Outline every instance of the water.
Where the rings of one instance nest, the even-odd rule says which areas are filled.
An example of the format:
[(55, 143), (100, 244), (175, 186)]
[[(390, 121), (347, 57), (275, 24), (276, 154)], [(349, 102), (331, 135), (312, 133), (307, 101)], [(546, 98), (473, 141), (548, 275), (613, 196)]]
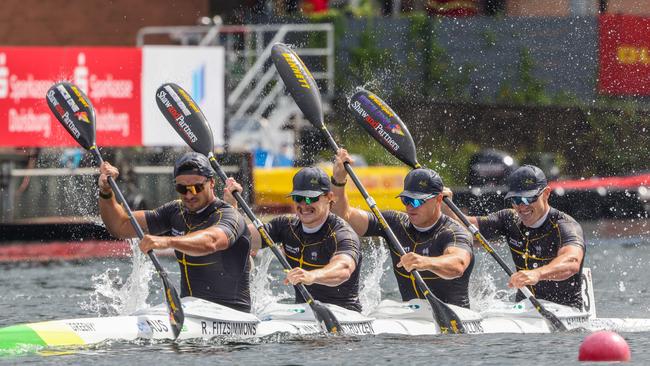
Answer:
[[(409, 337), (405, 336), (381, 336), (347, 337), (343, 336), (277, 337), (249, 342), (199, 341), (176, 343), (135, 343), (111, 342), (69, 352), (52, 352), (0, 358), (0, 364), (86, 364), (90, 362), (96, 365), (151, 364), (174, 364), (211, 365), (217, 364), (319, 365), (366, 364), (459, 364), (476, 365), (577, 364), (578, 348), (586, 332), (572, 332), (563, 334), (519, 335), (507, 334)], [(14, 324), (65, 318), (125, 314), (136, 308), (162, 302), (160, 282), (146, 258), (136, 252), (134, 260), (103, 260), (67, 263), (0, 265), (0, 327)], [(594, 230), (601, 225), (585, 226), (589, 244), (586, 265), (592, 268), (598, 317), (650, 317), (650, 295), (647, 289), (646, 261), (650, 258), (650, 236), (611, 234), (605, 237)], [(362, 272), (362, 302), (366, 312), (376, 305), (380, 297), (398, 299), (398, 293), (385, 249), (373, 249), (367, 244), (364, 248), (365, 262)], [(472, 308), (483, 308), (493, 301), (495, 294), (504, 295), (506, 275), (481, 248), (476, 248), (477, 264), (472, 279)], [(294, 297), (289, 287), (280, 284), (281, 270), (269, 252), (258, 256), (252, 285), (254, 293), (254, 310), (264, 303)], [(650, 364), (650, 351), (646, 351), (650, 333), (622, 333), (631, 347), (633, 363)], [(176, 285), (179, 277), (178, 268), (170, 257), (160, 257), (161, 261)], [(499, 254), (507, 256), (502, 247)], [(382, 286), (373, 285), (380, 280)]]

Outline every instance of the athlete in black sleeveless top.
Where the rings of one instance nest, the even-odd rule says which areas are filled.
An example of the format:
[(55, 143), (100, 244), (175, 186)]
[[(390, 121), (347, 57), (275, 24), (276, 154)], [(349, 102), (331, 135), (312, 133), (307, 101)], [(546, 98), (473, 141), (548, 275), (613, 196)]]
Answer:
[[(335, 304), (354, 311), (361, 311), (361, 305), (358, 298), (361, 255), (359, 238), (349, 225), (340, 218), (330, 213), (330, 206), (333, 195), (330, 190), (330, 182), (325, 172), (318, 168), (303, 168), (293, 177), (293, 190), (290, 195), (296, 204), (296, 215), (276, 217), (266, 224), (265, 228), (274, 242), (283, 244), (285, 256), (293, 269), (287, 273), (286, 284), (304, 284), (315, 299), (327, 303)], [(230, 193), (235, 190), (241, 191), (241, 186), (232, 179), (228, 179), (223, 198), (236, 206), (236, 202)], [(254, 248), (264, 245), (257, 230), (251, 224), (252, 242)], [(297, 304), (306, 302), (299, 291), (295, 291)]]
[[(508, 179), (509, 190), (505, 198), (513, 209), (505, 209), (483, 217), (468, 217), (469, 221), (476, 225), (486, 238), (505, 237), (517, 270), (509, 280), (508, 287), (519, 288), (529, 285), (534, 295), (538, 298), (577, 308), (582, 308), (581, 288), (582, 284), (582, 268), (586, 249), (581, 226), (570, 216), (551, 207), (547, 202), (551, 192), (543, 172), (535, 166), (527, 165), (514, 171)], [(519, 291), (517, 301), (524, 299), (523, 295)]]
[[(187, 153), (177, 160), (174, 170), (176, 189), (180, 195), (180, 199), (165, 204), (155, 210), (147, 211), (135, 211), (134, 216), (147, 234), (140, 244), (140, 249), (145, 253), (152, 249), (173, 249), (180, 266), (181, 280), (181, 297), (192, 296), (224, 305), (242, 311), (250, 312), (249, 271), (250, 233), (242, 215), (234, 208), (216, 197), (214, 193), (214, 173), (206, 157), (197, 153)], [(118, 177), (119, 171), (108, 163), (103, 163), (100, 169), (100, 196), (99, 203), (101, 216), (112, 235), (122, 238), (134, 237), (135, 233), (125, 212), (113, 197), (106, 176)]]
[[(425, 297), (417, 289), (414, 278), (411, 274), (411, 270), (419, 270), (424, 280), (433, 293), (444, 302), (469, 308), (468, 284), (474, 263), (471, 235), (468, 231), (455, 221), (441, 213), (441, 208), (443, 183), (438, 174), (428, 169), (415, 169), (406, 176), (404, 184), (404, 191), (399, 195), (406, 207), (406, 213), (394, 211), (383, 211), (383, 216), (406, 252), (405, 256), (401, 256), (391, 247), (391, 254), (393, 269), (403, 301)], [(345, 149), (340, 149), (335, 162), (332, 180), (334, 193), (336, 198), (332, 211), (346, 220), (359, 235), (387, 237), (378, 220), (372, 213), (350, 207), (344, 187), (347, 179), (343, 162), (352, 162)]]

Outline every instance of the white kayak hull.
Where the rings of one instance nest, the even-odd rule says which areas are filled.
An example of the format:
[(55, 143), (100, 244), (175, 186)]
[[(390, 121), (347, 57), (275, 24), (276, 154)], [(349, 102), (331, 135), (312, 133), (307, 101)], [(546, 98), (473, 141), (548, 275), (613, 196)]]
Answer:
[[(69, 319), (19, 325), (0, 329), (0, 351), (9, 352), (27, 349), (31, 347), (80, 346), (110, 341), (157, 340), (174, 339), (164, 305), (142, 310), (128, 316)], [(320, 326), (315, 322), (310, 307), (303, 304), (271, 304), (257, 316), (241, 312), (196, 298), (184, 298), (183, 303), (186, 319), (178, 340), (223, 338), (246, 339), (264, 337), (276, 334), (303, 335), (322, 333)], [(386, 334), (409, 335), (435, 335), (441, 332), (433, 320), (428, 302), (421, 300), (402, 302), (384, 300), (369, 317), (334, 305), (327, 305), (341, 322), (343, 333), (350, 335), (371, 335)], [(451, 305), (463, 321), (468, 333), (550, 333), (549, 324), (525, 301), (513, 304), (504, 304), (498, 308), (480, 313)], [(631, 331), (650, 331), (650, 319), (604, 319), (590, 318), (590, 314), (552, 303), (544, 302), (545, 307), (556, 314), (570, 329), (595, 327), (599, 329), (609, 328), (624, 331), (626, 326), (632, 326)]]

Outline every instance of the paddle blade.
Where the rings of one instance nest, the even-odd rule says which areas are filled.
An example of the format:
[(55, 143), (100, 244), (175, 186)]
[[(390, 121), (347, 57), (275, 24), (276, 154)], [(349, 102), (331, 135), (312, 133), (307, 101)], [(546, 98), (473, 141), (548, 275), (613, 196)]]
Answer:
[(182, 329), (184, 322), (184, 312), (182, 308), (180, 298), (174, 286), (170, 283), (167, 274), (164, 270), (159, 272), (164, 288), (167, 307), (169, 312), (169, 320), (175, 340), (178, 337)]
[(294, 100), (305, 116), (316, 128), (320, 129), (324, 127), (324, 123), (320, 92), (316, 83), (313, 77), (305, 65), (295, 52), (286, 45), (281, 43), (275, 43), (272, 48), (271, 57), (275, 65), (278, 72)]
[(387, 149), (392, 154), (401, 161), (410, 166), (415, 168), (420, 166), (417, 160), (415, 145), (410, 133), (407, 128), (397, 114), (382, 100), (374, 94), (361, 88), (350, 98), (348, 106), (353, 113), (355, 119), (370, 135)]
[(47, 91), (46, 98), (47, 103), (53, 114), (75, 140), (85, 149), (89, 149), (95, 145), (95, 114), (94, 109), (89, 99), (80, 88), (68, 82), (60, 82), (55, 84)]
[(314, 300), (310, 305), (315, 317), (319, 323), (327, 332), (332, 333), (338, 333), (342, 331), (341, 325), (331, 310), (324, 305), (320, 301)]
[(156, 102), (161, 112), (172, 127), (191, 148), (195, 151), (208, 156), (214, 149), (213, 135), (207, 120), (196, 103), (184, 89), (176, 84), (172, 83), (165, 83), (158, 88), (156, 92)]
[(460, 317), (447, 305), (443, 303), (437, 298), (429, 299), (434, 296), (429, 293), (426, 297), (428, 298), (429, 302), (432, 306), (434, 317), (440, 328), (441, 334), (464, 334), (467, 332)]

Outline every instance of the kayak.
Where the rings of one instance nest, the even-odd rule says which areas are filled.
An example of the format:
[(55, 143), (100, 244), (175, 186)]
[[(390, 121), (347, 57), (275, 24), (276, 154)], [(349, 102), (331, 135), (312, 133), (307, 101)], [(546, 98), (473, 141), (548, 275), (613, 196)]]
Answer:
[[(6, 351), (31, 346), (49, 347), (56, 346), (81, 346), (113, 340), (130, 341), (141, 339), (160, 340), (173, 338), (165, 303), (154, 307), (138, 311), (127, 316), (67, 319), (11, 326), (0, 329), (0, 350)], [(185, 322), (178, 339), (209, 339), (220, 336), (241, 338), (264, 337), (279, 333), (298, 335), (316, 334), (323, 331), (315, 320), (310, 307), (303, 304), (270, 304), (258, 316), (234, 310), (227, 307), (196, 298), (186, 297), (181, 300), (185, 315)], [(388, 333), (409, 335), (440, 334), (440, 328), (434, 322), (429, 304), (421, 299), (404, 302), (384, 300), (369, 317), (334, 305), (327, 304), (341, 324), (341, 333), (353, 335), (382, 334)], [(524, 303), (518, 303), (508, 309), (493, 311), (486, 317), (477, 312), (450, 305), (459, 315), (469, 333), (512, 332), (516, 333), (549, 332), (547, 324), (536, 312)], [(548, 307), (570, 326), (581, 326), (588, 320), (588, 315), (562, 306), (548, 303)]]
[[(67, 319), (17, 325), (0, 328), (0, 354), (36, 351), (50, 347), (78, 347), (109, 341), (174, 340), (165, 303), (124, 316)], [(315, 320), (310, 307), (304, 304), (269, 304), (256, 315), (239, 311), (198, 298), (186, 297), (182, 299), (185, 321), (178, 340), (223, 338), (241, 340), (266, 337), (279, 334), (294, 335), (311, 335), (325, 332)], [(426, 300), (416, 299), (406, 302), (383, 300), (368, 316), (330, 304), (325, 304), (334, 314), (341, 324), (342, 334), (355, 336), (389, 334), (414, 336), (415, 335), (440, 335), (440, 327), (435, 323), (430, 305)], [(459, 316), (469, 334), (496, 333), (550, 333), (551, 329), (548, 323), (526, 299), (516, 303), (498, 302), (482, 312), (449, 305)], [(584, 311), (540, 299), (544, 307), (554, 314), (570, 329), (633, 331), (650, 331), (650, 319), (597, 318), (593, 301), (593, 293), (590, 289), (591, 273), (587, 269), (583, 294), (588, 305)]]
[[(154, 307), (138, 311), (127, 316), (67, 319), (11, 326), (0, 329), (0, 353), (34, 351), (49, 347), (77, 347), (109, 341), (172, 340), (173, 335), (168, 318), (165, 303)], [(186, 318), (178, 340), (199, 339), (208, 340), (217, 337), (244, 339), (265, 337), (277, 334), (300, 335), (318, 334), (324, 332), (315, 320), (310, 308), (304, 304), (269, 304), (258, 316), (238, 311), (197, 298), (188, 297), (181, 299)], [(327, 305), (341, 323), (342, 333), (348, 335), (371, 335), (386, 334), (409, 335), (440, 335), (440, 329), (434, 321), (429, 304), (424, 300), (417, 299), (406, 302), (384, 300), (368, 316), (333, 305)], [(458, 314), (469, 333), (547, 333), (551, 331), (549, 325), (529, 303), (523, 301), (516, 303), (505, 303), (483, 312), (478, 312), (450, 305)], [(556, 315), (569, 329), (610, 329), (638, 331), (650, 331), (650, 319), (606, 319), (592, 318), (589, 313), (549, 302), (542, 301), (545, 307)]]

